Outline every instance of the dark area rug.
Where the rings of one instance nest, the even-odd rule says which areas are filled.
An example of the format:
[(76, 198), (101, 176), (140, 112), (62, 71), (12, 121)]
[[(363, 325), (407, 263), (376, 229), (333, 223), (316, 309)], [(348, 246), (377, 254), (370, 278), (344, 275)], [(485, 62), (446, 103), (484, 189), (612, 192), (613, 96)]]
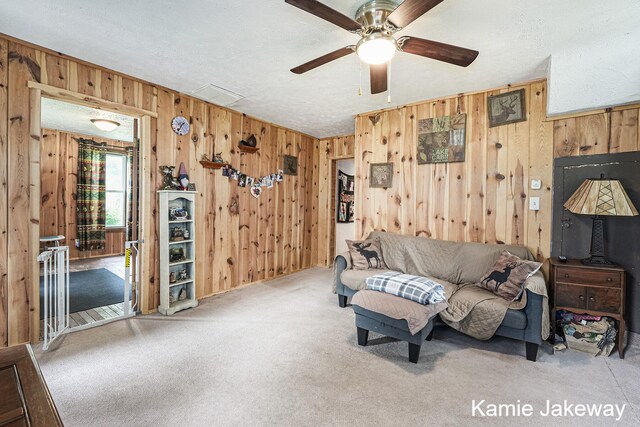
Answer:
[[(92, 308), (115, 304), (123, 302), (123, 290), (124, 283), (123, 279), (108, 270), (104, 268), (70, 273), (69, 301), (70, 307), (70, 313), (87, 310)], [(44, 278), (40, 276), (40, 318), (44, 319)]]

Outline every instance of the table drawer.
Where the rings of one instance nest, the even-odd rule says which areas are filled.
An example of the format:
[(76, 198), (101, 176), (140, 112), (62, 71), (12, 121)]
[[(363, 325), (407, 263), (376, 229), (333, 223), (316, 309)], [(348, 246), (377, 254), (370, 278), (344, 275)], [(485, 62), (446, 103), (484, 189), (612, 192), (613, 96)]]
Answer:
[(597, 311), (611, 313), (620, 313), (621, 307), (621, 290), (610, 288), (589, 288), (587, 292), (587, 309)]
[(573, 283), (586, 285), (610, 287), (615, 287), (620, 288), (622, 281), (622, 273), (618, 271), (612, 271), (588, 269), (565, 267), (558, 267), (556, 270), (556, 282)]
[(587, 305), (587, 288), (583, 286), (556, 284), (556, 299), (555, 304), (558, 306), (569, 307), (579, 309), (586, 309)]

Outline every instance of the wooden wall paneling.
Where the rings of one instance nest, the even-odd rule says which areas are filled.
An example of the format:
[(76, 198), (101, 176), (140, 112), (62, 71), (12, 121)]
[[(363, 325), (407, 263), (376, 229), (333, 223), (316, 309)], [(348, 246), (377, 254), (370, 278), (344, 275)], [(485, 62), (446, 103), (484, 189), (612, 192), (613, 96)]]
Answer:
[[(433, 194), (435, 174), (434, 176), (435, 169), (434, 165), (418, 164), (416, 157), (414, 166), (415, 170), (415, 191), (414, 195), (415, 201), (414, 209), (415, 215), (415, 226), (413, 232), (406, 233), (424, 237), (435, 237), (435, 225), (436, 223), (434, 205), (430, 201)], [(412, 147), (413, 156), (417, 156), (418, 133), (420, 121), (432, 117), (432, 105), (429, 103), (419, 105), (410, 107), (415, 113), (415, 119), (412, 124), (410, 119), (407, 126), (411, 126), (412, 137), (408, 142)]]
[[(267, 210), (269, 203), (269, 198), (268, 189), (262, 187), (262, 192), (259, 198), (250, 197), (255, 212), (252, 224), (255, 227), (252, 233), (252, 247), (251, 252), (255, 254), (255, 280), (264, 280), (266, 276), (267, 264), (267, 240), (268, 236), (266, 232), (268, 227)], [(253, 175), (257, 179), (268, 173), (271, 156), (269, 151), (271, 140), (270, 141), (271, 125), (257, 120), (253, 120), (251, 126), (251, 132), (256, 136), (260, 152), (253, 154), (255, 165), (252, 170)], [(251, 191), (248, 187), (247, 191)]]
[(43, 130), (41, 144), (41, 211), (40, 232), (41, 236), (59, 235), (58, 213), (59, 199), (58, 195), (59, 175), (59, 170), (60, 166), (63, 162), (59, 155), (60, 151), (60, 133)]
[(112, 102), (116, 100), (115, 81), (114, 83), (115, 77), (114, 73), (101, 70), (100, 75), (100, 96), (101, 98)]
[[(528, 204), (527, 195), (528, 191), (529, 153), (529, 120), (522, 122), (506, 125), (508, 136), (509, 151), (508, 152), (508, 163), (509, 173), (508, 177), (507, 212), (507, 233), (508, 243), (522, 245), (527, 245), (527, 236), (525, 224), (527, 223), (528, 213)], [(525, 86), (525, 95), (527, 102), (530, 100), (529, 91), (529, 86)], [(518, 90), (522, 87), (513, 87), (512, 90)], [(527, 116), (531, 112), (527, 111)]]
[[(290, 233), (286, 216), (285, 209), (287, 203), (286, 180), (275, 186), (277, 190), (277, 219), (276, 223), (277, 229), (276, 237), (277, 245), (276, 254), (277, 264), (277, 273), (282, 274), (286, 273), (285, 259), (286, 261), (288, 252), (287, 241), (287, 237)], [(276, 134), (276, 140), (278, 159), (278, 168), (282, 163), (282, 155), (285, 153), (286, 137), (284, 129), (278, 128)]]
[(628, 152), (640, 150), (639, 140), (640, 136), (639, 128), (640, 124), (639, 113), (639, 109), (628, 109), (630, 110), (617, 111), (611, 112), (611, 145), (608, 150), (613, 153), (622, 152)]
[[(125, 105), (132, 106), (138, 106), (136, 101), (137, 101), (135, 88), (136, 84), (132, 79), (124, 77), (119, 76), (119, 80), (120, 84), (116, 88), (119, 101)], [(184, 115), (188, 120), (189, 118), (188, 114), (189, 110), (189, 103), (188, 101), (178, 110), (182, 112), (177, 114)], [(183, 100), (183, 97), (177, 97), (176, 102)]]
[[(229, 257), (227, 261), (230, 266), (230, 274), (229, 278), (228, 289), (239, 286), (241, 283), (240, 261), (241, 253), (240, 239), (239, 232), (241, 223), (240, 220), (240, 193), (242, 189), (237, 186), (237, 182), (233, 181), (229, 183), (230, 185), (230, 193), (228, 209), (230, 213), (229, 230)], [(241, 156), (237, 146), (242, 137), (242, 115), (237, 113), (230, 113), (230, 126), (231, 162), (237, 169), (241, 164)]]
[(77, 64), (75, 70), (77, 73), (76, 80), (77, 78), (77, 89), (76, 91), (85, 95), (94, 96), (96, 95), (96, 69), (83, 64)]
[[(375, 126), (376, 132), (373, 140), (374, 146), (372, 163), (384, 163), (388, 161), (388, 148), (390, 128), (390, 115), (387, 113), (381, 116), (380, 122)], [(379, 230), (387, 230), (388, 204), (388, 196), (389, 190), (384, 188), (371, 188), (373, 202), (372, 215), (374, 219), (374, 229)]]
[[(449, 229), (448, 239), (454, 241), (464, 241), (467, 230), (466, 212), (467, 200), (467, 190), (466, 185), (467, 177), (465, 171), (465, 163), (461, 162), (448, 163), (448, 196), (449, 214), (445, 216), (448, 220), (449, 224), (448, 231)], [(467, 106), (467, 97), (461, 96), (456, 99), (447, 99), (445, 103), (445, 111), (444, 115), (452, 116), (458, 113), (467, 113), (467, 119), (469, 120), (469, 112)], [(467, 123), (467, 131), (473, 127), (473, 123)], [(470, 147), (465, 147), (468, 154)], [(469, 141), (469, 135), (467, 135), (467, 141)], [(448, 197), (445, 196), (445, 202)]]
[(387, 138), (387, 161), (393, 163), (394, 167), (392, 185), (386, 192), (386, 210), (387, 214), (385, 227), (389, 232), (399, 233), (403, 230), (400, 220), (401, 212), (404, 208), (402, 195), (403, 191), (403, 170), (404, 162), (402, 161), (404, 144), (404, 119), (405, 121), (404, 109), (397, 109), (389, 112), (388, 128), (386, 130), (384, 138)]
[(487, 155), (486, 94), (480, 93), (468, 96), (467, 120), (470, 125), (467, 129), (467, 143), (465, 163), (466, 187), (466, 195), (467, 201), (465, 219), (466, 236), (464, 240), (474, 242), (485, 242), (486, 214), (485, 198), (487, 181), (486, 176)]
[(8, 244), (8, 290), (7, 294), (8, 306), (8, 346), (14, 345), (30, 341), (29, 323), (31, 318), (29, 309), (31, 269), (32, 260), (30, 246), (30, 200), (29, 196), (30, 184), (30, 96), (27, 82), (32, 79), (40, 81), (40, 68), (36, 61), (35, 49), (25, 47), (14, 42), (9, 42), (8, 67), (9, 78), (8, 83), (8, 144), (8, 207), (9, 211), (8, 222), (9, 237)]
[(303, 191), (304, 201), (304, 217), (303, 221), (304, 229), (304, 253), (302, 263), (302, 268), (308, 268), (316, 264), (312, 259), (313, 232), (314, 228), (313, 224), (314, 212), (313, 208), (314, 202), (313, 171), (313, 162), (315, 142), (312, 138), (305, 137), (303, 145), (305, 147), (304, 166), (304, 176), (303, 181), (304, 187)]
[[(277, 189), (278, 183), (274, 182), (272, 188), (263, 189), (263, 195), (260, 197), (265, 197), (267, 205), (267, 216), (265, 219), (266, 252), (265, 261), (265, 277), (270, 279), (276, 277), (277, 263), (276, 228), (278, 197)], [(279, 168), (278, 161), (279, 163), (277, 140), (277, 127), (272, 126), (267, 138), (265, 138), (265, 145), (263, 149), (267, 152), (268, 161), (266, 165), (265, 175), (270, 174), (277, 173)]]
[(608, 153), (609, 127), (609, 116), (606, 112), (601, 114), (591, 115), (577, 118), (579, 132), (578, 136), (580, 143), (580, 155), (603, 154)]
[(318, 157), (318, 204), (319, 208), (318, 217), (318, 243), (317, 247), (318, 255), (318, 265), (328, 265), (330, 236), (329, 237), (330, 228), (331, 207), (330, 200), (330, 162), (329, 158), (330, 144), (330, 140), (325, 139), (318, 142), (317, 159)]
[(65, 59), (58, 56), (47, 53), (45, 55), (45, 61), (46, 67), (42, 76), (46, 76), (46, 84), (63, 89), (68, 89), (68, 61)]
[(321, 256), (319, 252), (319, 242), (320, 238), (319, 229), (320, 214), (319, 203), (319, 181), (320, 179), (318, 166), (319, 158), (319, 152), (320, 140), (315, 140), (313, 143), (312, 161), (310, 170), (312, 171), (312, 204), (311, 208), (312, 212), (312, 240), (311, 244), (312, 264), (317, 265), (325, 265), (321, 260)]
[[(253, 265), (256, 260), (250, 258), (251, 234), (251, 211), (252, 209), (249, 191), (247, 187), (238, 187), (239, 204), (240, 208), (239, 243), (239, 271), (242, 284), (246, 284), (251, 282), (254, 274)], [(249, 175), (253, 170), (252, 153), (240, 152), (240, 158), (239, 169), (245, 174)], [(250, 119), (243, 115), (242, 126), (242, 139), (246, 141), (250, 134)]]
[[(485, 242), (490, 243), (506, 243), (506, 206), (507, 188), (507, 159), (508, 147), (506, 129), (503, 125), (498, 127), (488, 128), (487, 133), (486, 160), (486, 201)], [(487, 97), (499, 94), (499, 90), (487, 92)]]
[[(438, 239), (447, 240), (449, 235), (449, 226), (451, 219), (449, 215), (449, 172), (449, 164), (435, 164), (431, 166), (434, 172), (434, 176), (432, 180), (432, 190), (433, 198), (432, 203), (434, 210), (435, 235), (433, 237)], [(432, 118), (441, 117), (448, 114), (448, 108), (446, 108), (447, 100), (441, 100), (432, 104)]]
[(547, 102), (546, 82), (532, 83), (529, 95), (529, 120), (530, 124), (529, 131), (529, 179), (541, 179), (542, 185), (540, 190), (529, 189), (529, 197), (540, 197), (540, 211), (529, 211), (529, 220), (527, 221), (528, 245), (537, 260), (543, 261), (550, 256), (552, 204), (553, 145), (552, 137), (554, 124), (544, 121)]
[[(189, 162), (187, 167), (190, 182), (195, 183), (197, 192), (196, 199), (195, 213), (197, 220), (195, 226), (195, 232), (197, 237), (195, 246), (196, 254), (205, 254), (206, 242), (212, 239), (213, 235), (208, 233), (211, 229), (207, 229), (207, 222), (205, 218), (205, 214), (207, 199), (216, 197), (214, 192), (208, 193), (206, 188), (210, 182), (214, 185), (214, 181), (207, 179), (204, 168), (200, 165), (199, 161), (207, 148), (206, 146), (205, 131), (207, 127), (207, 111), (205, 103), (193, 100), (190, 104), (189, 116), (191, 123), (189, 138)], [(200, 298), (213, 293), (213, 284), (211, 280), (206, 280), (210, 275), (211, 262), (204, 256), (199, 255), (196, 259), (196, 271), (191, 273), (196, 277), (196, 297)], [(140, 105), (142, 105), (142, 85), (136, 85), (140, 88), (139, 97)]]
[(417, 187), (416, 176), (416, 160), (415, 160), (417, 149), (417, 108), (414, 106), (403, 108), (404, 120), (404, 129), (401, 130), (402, 134), (401, 141), (401, 167), (402, 171), (400, 176), (401, 182), (400, 202), (401, 210), (399, 216), (400, 225), (402, 234), (412, 235), (416, 234), (415, 222), (416, 220), (416, 200), (417, 194), (413, 191)]
[[(289, 242), (289, 247), (288, 272), (290, 273), (297, 270), (298, 261), (299, 239), (299, 224), (298, 222), (299, 210), (296, 203), (298, 199), (298, 176), (287, 176), (288, 180), (287, 184), (288, 188), (288, 196), (286, 210), (289, 220), (289, 225), (291, 232)], [(288, 131), (285, 131), (287, 138), (286, 151), (288, 155), (299, 157), (300, 145), (298, 136)]]
[(8, 83), (8, 52), (9, 48), (7, 40), (0, 38), (0, 347), (6, 347), (8, 343), (8, 265), (9, 261), (8, 254), (8, 210), (8, 170), (9, 166), (8, 161), (9, 156), (8, 149)]

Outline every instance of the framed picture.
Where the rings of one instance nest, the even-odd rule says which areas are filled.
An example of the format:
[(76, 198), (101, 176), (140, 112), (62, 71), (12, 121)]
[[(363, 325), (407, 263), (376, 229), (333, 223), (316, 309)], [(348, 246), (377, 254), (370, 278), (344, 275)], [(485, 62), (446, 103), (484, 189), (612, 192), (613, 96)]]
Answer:
[(393, 163), (371, 163), (370, 166), (370, 174), (369, 181), (370, 179), (369, 188), (387, 188), (391, 187), (392, 183), (393, 171)]
[(196, 187), (195, 183), (189, 183), (188, 186), (188, 191), (196, 191)]
[(297, 157), (286, 155), (284, 155), (283, 168), (283, 173), (287, 175), (297, 175)]
[(417, 164), (465, 162), (466, 130), (466, 114), (458, 114), (454, 115), (418, 120), (418, 127)]
[(488, 105), (489, 127), (493, 127), (513, 123), (524, 121), (526, 120), (526, 106), (525, 93), (524, 89), (514, 91), (488, 97)]

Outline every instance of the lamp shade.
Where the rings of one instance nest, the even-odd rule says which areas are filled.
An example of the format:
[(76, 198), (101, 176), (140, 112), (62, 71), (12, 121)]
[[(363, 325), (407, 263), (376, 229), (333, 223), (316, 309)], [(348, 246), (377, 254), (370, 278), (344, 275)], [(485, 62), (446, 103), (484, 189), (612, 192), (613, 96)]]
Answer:
[(586, 179), (581, 185), (565, 203), (564, 207), (572, 213), (586, 215), (615, 216), (637, 216), (638, 212), (629, 198), (626, 192), (618, 180), (600, 179)]

